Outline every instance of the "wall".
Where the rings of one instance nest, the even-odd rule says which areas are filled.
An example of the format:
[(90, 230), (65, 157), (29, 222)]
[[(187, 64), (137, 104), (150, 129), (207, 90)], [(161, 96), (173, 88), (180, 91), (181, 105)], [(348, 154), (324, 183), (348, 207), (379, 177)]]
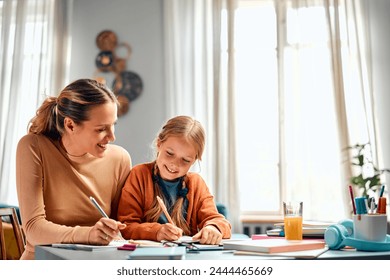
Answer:
[(135, 72), (142, 78), (144, 86), (142, 94), (130, 104), (129, 112), (119, 118), (116, 128), (116, 143), (127, 149), (131, 155), (134, 164), (150, 160), (152, 155), (151, 144), (156, 134), (165, 120), (165, 113), (163, 57), (163, 33), (162, 0), (149, 0), (145, 1), (133, 0), (74, 0), (74, 7), (73, 11), (70, 71), (70, 81), (80, 78), (92, 78), (96, 72), (95, 59), (99, 51), (95, 42), (97, 35), (102, 31), (108, 29), (113, 31), (117, 34), (119, 42), (127, 42), (132, 48), (132, 55), (127, 62), (127, 70)]

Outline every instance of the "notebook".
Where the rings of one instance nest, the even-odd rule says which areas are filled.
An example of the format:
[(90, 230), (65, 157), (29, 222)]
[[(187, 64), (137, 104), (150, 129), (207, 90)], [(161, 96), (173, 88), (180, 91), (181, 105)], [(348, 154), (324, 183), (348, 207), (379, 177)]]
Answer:
[(313, 259), (317, 258), (328, 250), (327, 246), (323, 247), (325, 248), (311, 250), (295, 251), (289, 252), (269, 253), (254, 252), (246, 251), (236, 251), (235, 250), (234, 255), (247, 255), (251, 256), (255, 255), (260, 256), (285, 257), (289, 257), (297, 259)]
[[(324, 238), (324, 235), (326, 228), (335, 223), (316, 221), (304, 221), (302, 227), (302, 229), (303, 237), (314, 238)], [(283, 223), (278, 223), (274, 224), (275, 228), (270, 230), (267, 230), (266, 234), (269, 236), (277, 236), (284, 237), (284, 223), (282, 222)], [(252, 235), (252, 239), (256, 239), (256, 235)]]
[[(324, 238), (324, 235), (326, 228), (310, 228), (303, 227), (302, 229), (302, 233), (304, 238)], [(283, 237), (285, 236), (284, 229), (282, 228), (274, 228), (276, 229), (271, 229), (266, 231), (266, 234), (269, 236), (276, 236)], [(256, 237), (260, 236), (255, 234), (253, 236), (252, 234), (252, 239), (259, 239)]]
[(52, 247), (58, 248), (75, 250), (92, 251), (93, 251), (114, 250), (123, 245), (129, 242), (125, 240), (113, 240), (107, 245), (97, 245), (79, 244), (59, 243), (52, 244)]
[(179, 246), (175, 247), (165, 247), (151, 248), (153, 247), (138, 248), (131, 253), (129, 254), (128, 259), (133, 260), (180, 260), (185, 258), (186, 250), (186, 248), (182, 246)]
[(129, 244), (133, 244), (137, 246), (138, 247), (162, 247), (164, 246), (162, 242), (155, 241), (151, 240), (135, 240), (131, 239), (127, 241)]
[(274, 239), (266, 239), (256, 240), (248, 239), (250, 240), (232, 241), (228, 241), (224, 242), (224, 250), (233, 250), (254, 252), (267, 253), (275, 253), (286, 252), (301, 251), (308, 250), (321, 249), (325, 247), (325, 240), (288, 240), (280, 238)]

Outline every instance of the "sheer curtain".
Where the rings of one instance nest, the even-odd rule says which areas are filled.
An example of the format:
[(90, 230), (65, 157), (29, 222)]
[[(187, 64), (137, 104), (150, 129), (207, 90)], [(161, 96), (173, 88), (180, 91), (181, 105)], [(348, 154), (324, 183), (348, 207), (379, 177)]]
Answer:
[(286, 23), (287, 36), (281, 38), (284, 49), (281, 55), (284, 68), (282, 74), (284, 113), (285, 144), (286, 172), (286, 181), (284, 187), (284, 198), (304, 199), (306, 205), (305, 209), (306, 218), (321, 220), (335, 220), (350, 216), (351, 210), (350, 198), (347, 187), (352, 173), (349, 146), (370, 141), (375, 144), (375, 127), (371, 107), (370, 75), (368, 34), (366, 28), (364, 11), (361, 7), (361, 1), (347, 0), (275, 0), (275, 6), (286, 12), (279, 21)]
[[(225, 204), (228, 208), (228, 216), (234, 231), (241, 231), (239, 216), (239, 203), (236, 179), (234, 104), (234, 64), (232, 28), (234, 24), (234, 1), (220, 0), (164, 0), (164, 27), (166, 42), (165, 48), (167, 71), (166, 87), (167, 95), (167, 111), (170, 117), (174, 115), (184, 114), (193, 116), (202, 123), (206, 131), (206, 145), (204, 157), (201, 164), (201, 174), (208, 184), (217, 202)], [(228, 12), (225, 19), (229, 19), (230, 34), (223, 33), (221, 9), (226, 9)], [(228, 56), (220, 51), (223, 46), (228, 48)]]
[(49, 0), (45, 1), (35, 0), (2, 0), (0, 4), (1, 31), (0, 36), (0, 164), (0, 202), (17, 205), (15, 178), (15, 155), (17, 142), (27, 131), (27, 124), (34, 114), (37, 108), (47, 95), (54, 95), (63, 87), (67, 74), (69, 35), (69, 19), (72, 1), (62, 0)]
[[(370, 143), (373, 159), (376, 164), (380, 160), (379, 153), (380, 147), (377, 140), (378, 136), (374, 103), (374, 96), (372, 87), (371, 72), (372, 67), (371, 62), (370, 37), (368, 25), (367, 4), (365, 1), (345, 0), (330, 0), (325, 1), (331, 46), (333, 83), (336, 110), (338, 121), (339, 137), (342, 150), (342, 155), (343, 161), (342, 166), (344, 182), (343, 187), (349, 184), (348, 179), (353, 173), (351, 166), (351, 152), (347, 147), (357, 144)], [(350, 205), (350, 196), (344, 188), (345, 205)], [(347, 207), (347, 211), (351, 214), (351, 207)]]

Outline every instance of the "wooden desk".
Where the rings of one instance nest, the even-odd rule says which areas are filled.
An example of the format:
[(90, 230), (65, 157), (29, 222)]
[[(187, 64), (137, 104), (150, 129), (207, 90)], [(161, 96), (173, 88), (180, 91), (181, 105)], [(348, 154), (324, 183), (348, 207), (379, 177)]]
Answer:
[[(35, 259), (40, 260), (127, 260), (127, 256), (131, 253), (128, 251), (116, 250), (116, 249), (104, 251), (96, 251), (92, 252), (88, 251), (80, 251), (56, 248), (49, 246), (35, 246)], [(336, 260), (340, 259), (351, 260), (386, 260), (390, 259), (390, 251), (380, 252), (347, 251), (333, 250), (329, 250), (316, 258), (319, 260)], [(220, 250), (222, 251), (204, 251), (197, 253), (187, 253), (185, 257), (186, 260), (253, 260), (269, 259), (271, 258), (268, 256), (264, 256), (234, 255), (231, 251)], [(293, 258), (279, 257), (275, 256), (270, 259), (294, 259)]]

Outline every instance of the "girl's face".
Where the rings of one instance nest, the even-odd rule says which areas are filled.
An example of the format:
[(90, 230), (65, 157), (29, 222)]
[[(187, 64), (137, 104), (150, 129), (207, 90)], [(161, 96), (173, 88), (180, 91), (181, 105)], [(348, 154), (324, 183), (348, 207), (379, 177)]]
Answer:
[(96, 106), (90, 112), (90, 117), (88, 121), (85, 121), (79, 125), (73, 123), (73, 130), (70, 134), (71, 138), (70, 146), (66, 147), (69, 154), (79, 156), (88, 153), (99, 158), (103, 157), (107, 148), (107, 144), (115, 140), (114, 130), (117, 119), (117, 105), (113, 102), (108, 102), (108, 103)]
[(171, 136), (173, 137), (168, 137), (166, 141), (157, 143), (157, 147), (158, 153), (156, 161), (157, 165), (159, 169), (160, 175), (164, 180), (174, 180), (185, 175), (196, 160), (196, 151), (193, 145), (181, 137)]

